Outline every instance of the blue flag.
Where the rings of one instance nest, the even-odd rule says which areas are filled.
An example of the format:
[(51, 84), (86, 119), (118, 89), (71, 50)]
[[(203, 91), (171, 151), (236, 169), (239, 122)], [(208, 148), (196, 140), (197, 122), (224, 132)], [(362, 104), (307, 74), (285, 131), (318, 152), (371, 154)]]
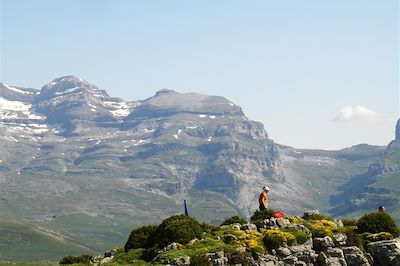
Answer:
[(186, 200), (184, 200), (184, 214), (185, 216), (189, 216), (188, 204)]

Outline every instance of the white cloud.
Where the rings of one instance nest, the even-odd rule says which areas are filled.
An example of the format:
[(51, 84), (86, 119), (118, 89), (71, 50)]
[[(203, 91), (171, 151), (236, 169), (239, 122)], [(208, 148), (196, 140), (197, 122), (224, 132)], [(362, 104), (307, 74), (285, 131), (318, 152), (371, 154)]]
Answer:
[(340, 112), (335, 118), (336, 121), (346, 121), (365, 120), (373, 120), (377, 118), (377, 113), (374, 111), (364, 106), (358, 105), (354, 107), (350, 106), (349, 106), (342, 108)]

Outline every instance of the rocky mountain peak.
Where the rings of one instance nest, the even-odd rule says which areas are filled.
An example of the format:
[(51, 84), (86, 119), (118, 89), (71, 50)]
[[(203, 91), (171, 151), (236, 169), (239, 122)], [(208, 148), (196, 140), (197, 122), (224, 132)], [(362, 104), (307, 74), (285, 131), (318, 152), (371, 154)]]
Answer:
[(98, 97), (108, 97), (108, 94), (104, 91), (97, 88), (97, 87), (82, 79), (74, 76), (65, 76), (55, 79), (44, 86), (42, 88), (40, 93), (40, 97), (38, 97), (37, 101), (47, 100), (52, 98), (56, 98), (62, 96), (67, 97), (73, 95), (80, 95), (78, 94), (87, 95), (92, 95)]
[(156, 92), (155, 97), (158, 96), (162, 95), (163, 94), (172, 94), (176, 93), (174, 94), (178, 93), (176, 91), (164, 88), (165, 89), (162, 89)]
[(145, 100), (141, 101), (139, 105), (131, 115), (126, 119), (134, 119), (142, 117), (155, 116), (170, 116), (178, 113), (182, 113), (204, 115), (231, 115), (240, 117), (244, 116), (242, 109), (225, 98), (220, 96), (212, 96), (196, 93), (179, 93), (172, 90), (164, 90), (159, 91), (152, 97)]
[(400, 118), (397, 122), (396, 126), (395, 137), (396, 140), (400, 140)]

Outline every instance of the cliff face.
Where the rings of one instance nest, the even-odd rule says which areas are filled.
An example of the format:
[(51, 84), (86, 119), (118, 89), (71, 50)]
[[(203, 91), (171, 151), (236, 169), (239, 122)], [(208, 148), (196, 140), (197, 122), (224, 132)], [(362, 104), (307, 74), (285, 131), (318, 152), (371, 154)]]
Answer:
[(397, 122), (396, 126), (395, 137), (396, 140), (400, 140), (400, 118)]

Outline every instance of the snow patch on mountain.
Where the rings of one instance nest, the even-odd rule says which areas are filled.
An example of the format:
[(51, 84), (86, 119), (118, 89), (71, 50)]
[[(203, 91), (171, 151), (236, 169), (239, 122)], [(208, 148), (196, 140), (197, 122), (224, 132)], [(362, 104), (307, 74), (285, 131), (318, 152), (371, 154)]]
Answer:
[(26, 111), (30, 109), (31, 105), (23, 102), (17, 101), (10, 101), (0, 97), (0, 109), (14, 111)]
[(22, 90), (18, 88), (10, 86), (4, 83), (2, 84), (8, 89), (15, 92), (23, 94), (34, 94), (34, 92)]

